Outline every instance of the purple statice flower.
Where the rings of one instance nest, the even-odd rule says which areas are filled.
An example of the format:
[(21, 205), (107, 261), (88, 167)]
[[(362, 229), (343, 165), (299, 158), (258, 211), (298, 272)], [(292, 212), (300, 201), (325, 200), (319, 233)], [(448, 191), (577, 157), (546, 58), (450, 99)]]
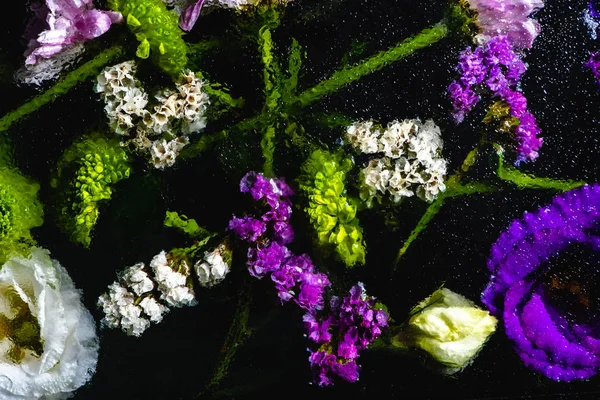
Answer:
[(558, 304), (550, 302), (539, 280), (551, 267), (549, 260), (573, 243), (581, 243), (596, 251), (600, 250), (600, 237), (596, 236), (596, 228), (600, 220), (600, 185), (595, 184), (575, 189), (555, 197), (550, 204), (534, 212), (526, 213), (522, 219), (513, 221), (509, 228), (501, 234), (492, 248), (488, 261), (488, 267), (492, 275), (489, 283), (482, 294), (482, 300), (494, 315), (503, 318), (507, 335), (514, 343), (517, 352), (526, 365), (557, 381), (569, 381), (588, 378), (600, 372), (600, 323), (592, 322), (583, 324), (566, 317)]
[(75, 44), (95, 38), (105, 33), (112, 24), (122, 20), (122, 15), (116, 12), (97, 10), (93, 8), (92, 0), (44, 0), (47, 8), (46, 25), (43, 31), (37, 35), (36, 39), (30, 40), (26, 54), (25, 65), (32, 65), (37, 63), (39, 58), (48, 59)]
[(595, 79), (598, 83), (600, 86), (600, 52), (593, 52), (592, 54), (591, 52), (588, 62), (584, 64), (585, 67), (590, 68)]
[(543, 0), (466, 0), (469, 4), (477, 13), (477, 21), (481, 31), (477, 38), (484, 41), (499, 35), (507, 36), (515, 47), (519, 49), (528, 49), (532, 47), (533, 42), (539, 33), (540, 29), (539, 23), (529, 17), (530, 15), (544, 6)]
[(346, 360), (340, 360), (333, 354), (323, 351), (313, 351), (309, 350), (310, 354), (309, 359), (310, 364), (313, 371), (314, 381), (316, 383), (320, 386), (329, 386), (333, 384), (332, 376), (338, 376), (349, 382), (354, 382), (358, 380), (359, 372), (359, 367), (354, 360), (344, 361)]
[[(279, 296), (282, 301), (288, 301), (293, 298), (295, 302), (302, 308), (308, 311), (323, 309), (324, 295), (325, 289), (330, 286), (330, 281), (326, 275), (317, 271), (307, 253), (299, 256), (292, 256), (287, 259), (280, 269), (272, 273), (271, 278), (274, 282)], [(297, 298), (293, 297), (298, 292)]]
[(228, 229), (233, 231), (240, 239), (245, 240), (251, 242), (256, 242), (265, 232), (267, 228), (266, 223), (253, 217), (249, 216), (244, 217), (240, 218), (233, 216), (229, 223)]
[(287, 247), (275, 241), (272, 241), (265, 245), (259, 244), (257, 247), (248, 249), (248, 259), (247, 263), (250, 274), (254, 277), (260, 279), (266, 274), (278, 271), (291, 255), (291, 253)]
[(451, 83), (448, 89), (449, 95), (454, 109), (453, 114), (456, 121), (460, 123), (468, 112), (472, 110), (480, 99), (478, 92), (487, 90), (491, 93), (493, 98), (498, 98), (509, 106), (511, 116), (520, 119), (520, 124), (516, 127), (515, 132), (517, 143), (515, 147), (517, 154), (517, 163), (527, 160), (534, 160), (538, 155), (538, 151), (543, 142), (538, 136), (541, 132), (536, 123), (535, 118), (527, 109), (527, 100), (521, 92), (515, 89), (521, 77), (526, 70), (526, 65), (515, 51), (511, 42), (507, 36), (495, 36), (474, 50), (468, 48), (460, 54), (456, 69), (459, 74), (459, 79)]
[[(363, 283), (359, 283), (351, 288), (348, 296), (341, 299), (335, 295), (330, 299), (328, 311), (317, 316), (315, 313), (307, 313), (304, 317), (305, 328), (310, 339), (322, 345), (317, 352), (311, 352), (311, 363), (316, 381), (319, 385), (324, 386), (332, 384), (333, 375), (337, 375), (343, 379), (352, 382), (358, 379), (358, 368), (356, 361), (361, 351), (365, 349), (387, 328), (389, 317), (386, 311), (376, 308), (375, 298), (367, 296)], [(355, 366), (350, 371), (346, 369), (347, 365)]]
[(520, 117), (520, 123), (515, 130), (515, 134), (517, 143), (516, 147), (517, 157), (517, 164), (523, 161), (534, 160), (538, 157), (538, 151), (543, 143), (543, 138), (537, 137), (541, 132), (541, 130), (537, 124), (535, 117), (529, 112), (524, 112)]

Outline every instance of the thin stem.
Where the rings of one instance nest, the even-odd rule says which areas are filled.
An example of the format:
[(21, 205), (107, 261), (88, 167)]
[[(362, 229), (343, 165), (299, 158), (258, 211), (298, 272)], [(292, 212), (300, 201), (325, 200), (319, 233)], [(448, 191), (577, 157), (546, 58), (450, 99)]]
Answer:
[(442, 192), (435, 201), (431, 203), (403, 245), (398, 252), (393, 270), (397, 269), (400, 260), (410, 246), (417, 238), (422, 231), (424, 231), (433, 218), (440, 210), (447, 198), (456, 197), (462, 195), (478, 193), (477, 190), (488, 191), (488, 187), (484, 185), (471, 185), (469, 191), (469, 185), (464, 186), (459, 184), (463, 174), (469, 170), (471, 166), (475, 164), (479, 151), (479, 146), (477, 146), (468, 153), (458, 171), (447, 179), (446, 191)]
[(427, 47), (443, 39), (448, 33), (448, 29), (445, 23), (441, 22), (431, 27), (425, 29), (418, 34), (403, 41), (390, 49), (381, 52), (369, 58), (362, 61), (356, 66), (345, 68), (336, 72), (328, 79), (319, 83), (313, 87), (307, 90), (298, 97), (296, 105), (300, 107), (305, 107), (315, 101), (320, 99), (361, 78), (395, 62), (405, 58), (412, 54), (416, 51)]
[(246, 288), (239, 297), (238, 305), (233, 319), (231, 323), (224, 343), (221, 350), (222, 355), (218, 363), (212, 378), (207, 385), (204, 392), (199, 394), (197, 397), (213, 392), (217, 388), (218, 388), (228, 373), (230, 365), (234, 358), (237, 351), (249, 334), (250, 330), (248, 324), (250, 308), (252, 301), (251, 292), (250, 288)]
[(16, 122), (21, 119), (34, 112), (44, 105), (55, 100), (60, 96), (64, 95), (78, 83), (98, 74), (104, 66), (122, 55), (125, 52), (121, 46), (113, 46), (99, 54), (91, 60), (87, 62), (68, 74), (52, 87), (21, 106), (14, 111), (10, 112), (0, 119), (0, 132), (5, 132)]

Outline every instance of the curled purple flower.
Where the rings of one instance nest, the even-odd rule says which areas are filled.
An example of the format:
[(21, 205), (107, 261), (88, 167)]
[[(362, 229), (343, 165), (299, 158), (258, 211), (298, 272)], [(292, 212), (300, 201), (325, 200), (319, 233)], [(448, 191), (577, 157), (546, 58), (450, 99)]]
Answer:
[(190, 32), (193, 27), (199, 18), (202, 7), (204, 0), (194, 0), (192, 4), (188, 5), (180, 16), (179, 21), (179, 25), (182, 30)]
[(273, 240), (274, 240), (282, 244), (287, 244), (293, 241), (294, 236), (294, 232), (292, 228), (290, 223), (278, 221), (273, 226), (274, 231)]
[(535, 117), (529, 112), (524, 112), (521, 116), (519, 125), (516, 127), (515, 132), (517, 143), (516, 149), (517, 155), (517, 163), (524, 161), (534, 161), (538, 156), (538, 151), (543, 143), (543, 139), (537, 136), (541, 133), (541, 130), (537, 124)]
[(600, 184), (575, 189), (555, 197), (550, 204), (534, 212), (526, 213), (521, 220), (515, 220), (506, 231), (501, 234), (492, 249), (487, 265), (492, 275), (490, 282), (482, 294), (482, 300), (495, 316), (503, 316), (506, 334), (514, 343), (518, 354), (526, 365), (557, 381), (567, 381), (589, 378), (600, 371), (600, 326), (597, 322), (581, 323), (565, 317), (559, 305), (550, 302), (547, 293), (541, 288), (540, 279), (551, 267), (549, 260), (574, 243), (581, 243), (596, 251), (600, 249), (600, 239), (595, 234), (595, 229), (600, 221)]

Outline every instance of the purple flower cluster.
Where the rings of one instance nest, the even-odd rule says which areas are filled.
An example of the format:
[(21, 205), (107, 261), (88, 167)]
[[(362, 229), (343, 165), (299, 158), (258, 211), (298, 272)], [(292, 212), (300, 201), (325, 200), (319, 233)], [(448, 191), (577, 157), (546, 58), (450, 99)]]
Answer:
[(480, 99), (476, 92), (479, 88), (486, 87), (492, 92), (494, 98), (498, 98), (509, 106), (511, 116), (520, 120), (519, 126), (515, 127), (517, 162), (537, 159), (538, 151), (544, 140), (538, 137), (541, 132), (533, 115), (527, 109), (527, 100), (521, 92), (515, 89), (521, 77), (526, 70), (526, 66), (514, 49), (508, 36), (495, 36), (474, 50), (468, 48), (460, 54), (457, 70), (461, 77), (450, 84), (448, 89), (454, 109), (454, 116), (457, 122), (461, 122), (466, 114), (477, 104)]
[[(600, 0), (591, 0), (588, 4), (588, 8), (586, 17), (586, 21), (592, 31), (591, 33), (593, 38), (596, 39), (597, 35), (598, 28), (600, 25)], [(584, 67), (590, 68), (595, 79), (600, 86), (600, 52), (592, 52), (589, 59), (587, 63), (584, 64)]]
[(259, 279), (269, 274), (277, 289), (279, 298), (284, 302), (292, 300), (302, 308), (309, 311), (323, 309), (325, 289), (331, 285), (327, 275), (317, 271), (309, 256), (305, 254), (296, 257), (286, 246), (294, 239), (294, 233), (289, 221), (292, 210), (292, 204), (289, 198), (294, 193), (283, 179), (267, 178), (255, 172), (250, 172), (241, 179), (240, 188), (241, 193), (249, 193), (254, 200), (263, 201), (266, 207), (266, 212), (259, 218), (252, 216), (247, 216), (240, 218), (234, 216), (229, 223), (229, 228), (241, 239), (256, 245), (248, 249), (248, 259), (247, 264), (251, 275)]
[(31, 65), (37, 62), (38, 57), (49, 58), (74, 44), (95, 38), (105, 33), (110, 27), (112, 23), (120, 22), (122, 18), (121, 14), (116, 12), (98, 10), (94, 9), (92, 0), (45, 0), (45, 9), (40, 7), (34, 7), (33, 11), (37, 15), (46, 14), (45, 25), (42, 32), (38, 34), (36, 39), (32, 39), (28, 45), (28, 49), (26, 53), (26, 65)]
[(293, 300), (298, 306), (307, 311), (303, 318), (309, 339), (321, 345), (318, 351), (310, 351), (310, 363), (314, 373), (314, 379), (320, 386), (332, 384), (334, 375), (354, 383), (358, 378), (359, 368), (356, 362), (360, 351), (366, 348), (387, 327), (388, 316), (385, 311), (376, 308), (375, 299), (367, 296), (363, 285), (360, 283), (352, 288), (349, 295), (341, 299), (334, 295), (330, 300), (328, 309), (324, 310), (325, 302), (324, 297), (325, 291), (331, 284), (326, 274), (318, 271), (307, 254), (295, 255), (285, 246), (293, 240), (293, 231), (289, 222), (291, 214), (291, 202), (289, 198), (294, 193), (283, 179), (268, 179), (261, 174), (250, 172), (242, 179), (240, 186), (241, 192), (248, 193), (257, 201), (262, 201), (266, 209), (261, 217), (247, 216), (240, 218), (234, 216), (229, 223), (229, 228), (241, 239), (254, 244), (248, 250), (247, 264), (251, 275), (259, 279), (269, 274), (275, 285), (282, 303)]
[(359, 367), (356, 361), (361, 350), (365, 349), (381, 334), (383, 329), (387, 328), (389, 316), (385, 310), (376, 308), (375, 298), (367, 296), (363, 283), (351, 287), (349, 295), (340, 300), (338, 296), (333, 296), (330, 301), (328, 311), (319, 316), (314, 312), (308, 313), (303, 317), (308, 338), (322, 346), (316, 351), (309, 350), (310, 354), (309, 360), (313, 369), (314, 379), (320, 386), (332, 385), (334, 376), (338, 376), (352, 383), (358, 379)]
[(506, 334), (515, 344), (516, 350), (526, 365), (557, 381), (569, 381), (588, 378), (600, 372), (600, 322), (582, 323), (567, 319), (561, 307), (550, 301), (539, 279), (551, 267), (547, 261), (573, 243), (583, 243), (595, 251), (600, 250), (600, 241), (596, 228), (600, 220), (600, 185), (595, 184), (570, 191), (555, 197), (550, 205), (540, 208), (537, 212), (526, 213), (522, 220), (515, 220), (506, 232), (502, 233), (492, 248), (488, 263), (488, 267), (492, 274), (490, 282), (482, 294), (482, 300), (497, 317), (503, 316)]
[(519, 49), (530, 48), (540, 31), (540, 27), (537, 21), (529, 18), (531, 14), (544, 6), (543, 0), (466, 0), (469, 4), (477, 13), (477, 21), (481, 31), (482, 40), (499, 35), (504, 35), (508, 37), (515, 47)]

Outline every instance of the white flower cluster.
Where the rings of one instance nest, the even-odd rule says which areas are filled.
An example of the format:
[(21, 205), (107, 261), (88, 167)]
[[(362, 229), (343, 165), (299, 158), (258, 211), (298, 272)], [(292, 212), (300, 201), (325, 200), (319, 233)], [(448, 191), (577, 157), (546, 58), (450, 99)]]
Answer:
[(149, 155), (155, 167), (161, 169), (172, 166), (181, 150), (189, 141), (187, 135), (203, 129), (207, 123), (204, 118), (209, 101), (208, 95), (201, 90), (204, 84), (192, 71), (185, 72), (177, 84), (176, 90), (166, 89), (155, 94), (155, 104), (150, 111), (148, 96), (135, 76), (136, 68), (134, 61), (127, 61), (104, 69), (98, 77), (95, 91), (99, 93), (106, 104), (104, 108), (109, 120), (109, 125), (116, 133), (131, 138), (123, 144), (131, 144), (136, 150)]
[(211, 252), (205, 252), (203, 259), (198, 261), (194, 266), (194, 268), (200, 284), (204, 287), (210, 287), (222, 281), (229, 272), (229, 265), (223, 258), (223, 254), (226, 250), (225, 245), (220, 245)]
[(445, 190), (444, 177), (446, 173), (446, 160), (441, 157), (441, 152), (443, 144), (439, 127), (431, 120), (427, 120), (424, 124), (418, 119), (394, 121), (388, 125), (386, 129), (374, 126), (373, 121), (357, 122), (347, 128), (346, 138), (353, 147), (363, 153), (368, 154), (383, 153), (384, 157), (370, 160), (369, 164), (360, 172), (361, 188), (361, 197), (370, 208), (376, 197), (380, 202), (382, 196), (388, 192), (394, 202), (399, 202), (402, 198), (416, 195), (425, 201), (433, 201), (439, 193)]
[(63, 71), (68, 68), (80, 59), (85, 49), (83, 43), (75, 43), (61, 52), (54, 55), (50, 58), (45, 58), (39, 57), (37, 63), (23, 66), (15, 73), (14, 77), (16, 81), (30, 85), (41, 86), (44, 82), (58, 78)]
[(163, 315), (170, 310), (158, 302), (152, 297), (151, 292), (155, 286), (145, 270), (143, 263), (139, 263), (125, 269), (119, 282), (114, 282), (108, 287), (109, 291), (99, 297), (97, 305), (101, 307), (105, 315), (101, 322), (103, 326), (114, 328), (120, 327), (127, 335), (139, 336), (150, 326), (150, 322), (158, 323), (162, 321)]
[(149, 327), (151, 322), (158, 323), (162, 321), (164, 315), (170, 309), (157, 300), (152, 292), (156, 288), (160, 293), (160, 300), (173, 307), (192, 306), (197, 304), (193, 290), (186, 285), (189, 274), (189, 267), (183, 261), (178, 268), (181, 272), (175, 271), (168, 261), (165, 252), (162, 251), (151, 260), (150, 267), (154, 276), (151, 278), (145, 268), (144, 263), (139, 263), (125, 269), (118, 282), (114, 282), (108, 287), (109, 291), (99, 297), (97, 305), (101, 307), (105, 315), (101, 322), (104, 327), (115, 328), (120, 327), (126, 334), (139, 337)]
[(183, 261), (179, 267), (180, 272), (176, 271), (170, 266), (164, 250), (152, 259), (150, 266), (153, 272), (161, 294), (160, 299), (165, 301), (169, 305), (179, 308), (185, 306), (193, 306), (197, 304), (193, 290), (186, 285), (190, 271), (188, 265)]

